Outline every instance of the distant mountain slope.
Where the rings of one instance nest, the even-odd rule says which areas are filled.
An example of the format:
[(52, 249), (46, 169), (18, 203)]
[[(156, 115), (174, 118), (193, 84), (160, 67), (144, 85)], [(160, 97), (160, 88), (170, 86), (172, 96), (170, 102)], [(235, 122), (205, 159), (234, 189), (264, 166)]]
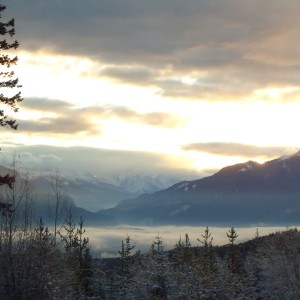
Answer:
[(139, 195), (146, 193), (152, 193), (166, 188), (178, 182), (181, 178), (177, 175), (172, 176), (168, 175), (159, 175), (155, 174), (149, 175), (143, 174), (139, 174), (135, 172), (122, 172), (108, 179), (104, 182), (109, 182), (120, 187), (133, 194)]
[[(64, 171), (60, 176), (64, 186), (64, 190), (66, 194), (74, 199), (75, 205), (91, 211), (95, 212), (101, 209), (106, 209), (116, 206), (121, 201), (130, 198), (135, 198), (143, 193), (151, 193), (165, 188), (178, 181), (175, 177), (161, 176), (149, 176), (132, 173), (128, 173), (116, 174), (112, 177), (106, 177), (104, 174), (103, 178), (99, 178), (88, 173), (84, 174), (80, 174), (70, 171)], [(36, 172), (32, 179), (34, 190), (40, 193), (51, 193), (50, 177), (50, 173), (42, 174)]]
[[(81, 177), (64, 177), (62, 176), (60, 180), (62, 180), (64, 185), (63, 188), (65, 194), (69, 196), (73, 199), (76, 206), (95, 212), (100, 209), (109, 208), (114, 206), (122, 200), (136, 196), (136, 194), (130, 193), (123, 189), (119, 187), (114, 185), (101, 182), (95, 178), (91, 176)], [(50, 181), (49, 176), (39, 176), (32, 179), (33, 186), (36, 193), (42, 193), (46, 194), (49, 193), (53, 193)]]
[[(179, 180), (178, 177), (172, 176), (153, 175), (153, 176), (137, 174), (133, 172), (129, 173), (120, 173), (113, 176), (107, 176), (104, 174), (100, 178), (88, 173), (80, 174), (74, 171), (65, 171), (60, 174), (60, 178), (63, 182), (65, 193), (74, 199), (75, 205), (91, 211), (95, 212), (101, 209), (107, 209), (115, 206), (121, 201), (130, 198), (135, 198), (143, 193), (152, 193), (167, 187)], [(40, 194), (43, 193), (51, 193), (52, 189), (51, 190), (50, 180), (51, 174), (47, 173), (42, 173), (37, 171), (31, 175), (31, 180), (35, 191)]]
[[(171, 182), (176, 182), (175, 177), (169, 176), (154, 176), (139, 175), (132, 172), (130, 173), (115, 174), (114, 177), (108, 177), (98, 178), (89, 173), (79, 174), (73, 171), (65, 171), (63, 172), (58, 172), (57, 179), (60, 183), (61, 187), (60, 193), (65, 202), (61, 219), (65, 219), (66, 215), (71, 209), (74, 217), (83, 216), (86, 224), (93, 225), (107, 224), (108, 225), (117, 224), (114, 217), (102, 211), (98, 211), (116, 206), (121, 201), (125, 199), (135, 198), (140, 194), (136, 192), (159, 190), (159, 187), (167, 186)], [(26, 185), (29, 193), (26, 197), (32, 200), (33, 216), (37, 218), (42, 217), (47, 223), (53, 221), (53, 205), (55, 205), (55, 193), (51, 186), (51, 177), (55, 182), (55, 174), (36, 170), (32, 170), (28, 173), (17, 166), (15, 167), (22, 173), (16, 172), (16, 188), (21, 194)], [(11, 192), (7, 187), (2, 187), (1, 191), (1, 197), (6, 201), (12, 201), (7, 198)], [(12, 169), (0, 166), (0, 174), (3, 176), (9, 173), (11, 175), (15, 173)]]
[(180, 182), (167, 189), (151, 194), (146, 194), (133, 199), (123, 201), (114, 208), (107, 211), (121, 222), (137, 224), (170, 224), (211, 225), (226, 226), (231, 225), (270, 224), (278, 224), (287, 225), (293, 223), (300, 223), (300, 151), (294, 155), (280, 158), (261, 164), (251, 161), (226, 167), (213, 175), (197, 180)]

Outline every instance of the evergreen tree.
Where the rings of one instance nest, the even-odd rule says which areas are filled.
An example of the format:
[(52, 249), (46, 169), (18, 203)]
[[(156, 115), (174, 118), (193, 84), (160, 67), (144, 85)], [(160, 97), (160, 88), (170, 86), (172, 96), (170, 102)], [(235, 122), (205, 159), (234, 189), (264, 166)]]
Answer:
[(115, 271), (110, 279), (112, 283), (113, 288), (109, 296), (113, 296), (119, 299), (130, 299), (135, 296), (136, 291), (134, 282), (137, 270), (136, 258), (140, 256), (140, 252), (138, 251), (134, 253), (131, 251), (135, 248), (135, 244), (132, 244), (131, 236), (127, 235), (125, 239), (121, 243), (121, 248), (118, 252), (118, 265)]
[[(11, 89), (21, 87), (18, 83), (18, 79), (13, 76), (15, 76), (14, 71), (8, 70), (11, 66), (16, 64), (18, 60), (17, 56), (12, 58), (5, 54), (1, 53), (0, 58), (0, 63), (6, 70), (2, 69), (0, 73), (2, 80), (0, 83), (0, 88), (7, 88)], [(2, 92), (0, 95), (0, 103), (4, 104), (11, 108), (15, 112), (19, 111), (18, 110), (17, 104), (22, 101), (21, 92), (19, 92), (13, 95), (5, 96)], [(7, 22), (0, 22), (0, 35), (5, 37), (7, 36), (11, 38), (15, 35), (15, 21), (16, 20), (12, 19)], [(0, 112), (0, 126), (9, 127), (13, 129), (17, 129), (18, 125), (15, 120), (10, 118), (7, 114), (3, 108)], [(17, 49), (19, 46), (19, 42), (14, 40), (11, 44), (4, 38), (0, 43), (0, 50), (3, 51), (14, 49)], [(6, 9), (5, 5), (0, 5), (0, 13)], [(0, 14), (0, 18), (2, 17)]]
[[(16, 49), (19, 47), (19, 41), (14, 41), (10, 43), (6, 41), (6, 37), (11, 38), (15, 35), (15, 19), (11, 19), (7, 22), (0, 22), (0, 35), (4, 37), (4, 39), (0, 41), (0, 66), (1, 64), (0, 76), (2, 80), (0, 78), (0, 88), (5, 90), (9, 95), (5, 95), (2, 93), (0, 93), (0, 103), (10, 109), (14, 112), (18, 112), (18, 103), (22, 101), (21, 92), (14, 93), (10, 91), (15, 88), (20, 88), (20, 85), (18, 84), (18, 80), (15, 76), (14, 71), (10, 70), (10, 67), (16, 64), (18, 60), (17, 56), (12, 58), (8, 55), (2, 52), (9, 50)], [(0, 109), (0, 127), (7, 127), (16, 130), (18, 126), (15, 120), (10, 117), (5, 109)], [(0, 176), (0, 185), (7, 185), (12, 188), (12, 184), (13, 184), (15, 180), (15, 176), (10, 176), (8, 174), (4, 176)], [(11, 205), (6, 203), (0, 202), (0, 212), (10, 213), (12, 209)], [(0, 5), (0, 20), (2, 17), (1, 13), (7, 8), (3, 5)]]
[(186, 232), (184, 241), (182, 241), (181, 235), (179, 241), (177, 242), (175, 246), (176, 254), (176, 260), (178, 264), (183, 264), (190, 265), (192, 261), (192, 258), (193, 254), (191, 248), (192, 248), (189, 236)]
[(122, 240), (121, 246), (121, 250), (118, 250), (118, 254), (119, 256), (118, 258), (120, 262), (120, 272), (125, 275), (129, 273), (129, 268), (132, 261), (132, 255), (131, 251), (135, 248), (135, 245), (132, 245), (131, 242), (131, 237), (128, 235), (127, 235), (124, 243), (124, 240)]
[(69, 277), (73, 284), (73, 289), (75, 292), (74, 298), (80, 296), (78, 295), (87, 294), (90, 292), (90, 285), (92, 273), (91, 262), (91, 256), (89, 248), (89, 239), (85, 237), (84, 238), (85, 230), (83, 227), (84, 222), (81, 216), (78, 222), (78, 227), (76, 227), (72, 214), (70, 213), (62, 229), (59, 233), (60, 236), (65, 249), (66, 261), (68, 267)]
[(233, 273), (237, 272), (239, 271), (238, 254), (237, 246), (235, 244), (235, 240), (237, 239), (238, 235), (234, 227), (230, 227), (232, 228), (226, 234), (229, 240), (229, 241), (228, 262), (230, 271)]
[(200, 252), (200, 267), (203, 283), (209, 286), (212, 286), (213, 274), (216, 268), (214, 255), (213, 250), (213, 237), (212, 237), (208, 227), (207, 226), (203, 235), (201, 235), (203, 239), (197, 239), (203, 246)]
[(176, 282), (177, 286), (176, 287), (178, 296), (183, 297), (188, 294), (192, 296), (194, 295), (194, 289), (198, 287), (198, 275), (195, 271), (196, 260), (190, 239), (188, 234), (186, 232), (184, 240), (180, 237), (179, 241), (175, 244), (175, 253), (174, 257), (175, 261), (174, 268), (174, 275)]
[(150, 248), (150, 260), (153, 268), (150, 274), (150, 280), (151, 284), (150, 289), (150, 293), (154, 299), (167, 299), (168, 293), (169, 283), (168, 285), (168, 280), (170, 276), (168, 276), (169, 268), (169, 263), (168, 258), (164, 250), (165, 246), (164, 242), (161, 236), (158, 234), (155, 238)]
[(231, 299), (241, 297), (244, 295), (245, 287), (245, 277), (242, 261), (240, 256), (238, 247), (236, 244), (236, 239), (239, 237), (234, 227), (231, 227), (229, 231), (226, 234), (229, 240), (225, 261), (220, 261), (218, 268), (219, 278), (219, 282), (223, 281), (218, 285), (221, 286), (224, 294)]

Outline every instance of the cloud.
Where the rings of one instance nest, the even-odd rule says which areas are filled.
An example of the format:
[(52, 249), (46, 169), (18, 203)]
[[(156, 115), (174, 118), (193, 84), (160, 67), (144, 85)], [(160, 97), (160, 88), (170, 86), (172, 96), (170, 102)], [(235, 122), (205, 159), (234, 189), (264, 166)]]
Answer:
[(72, 104), (69, 103), (64, 101), (52, 99), (38, 98), (26, 98), (22, 103), (22, 108), (29, 109), (27, 110), (46, 111), (50, 111), (50, 112), (68, 109), (72, 107)]
[(23, 107), (28, 110), (32, 111), (52, 113), (52, 116), (43, 116), (19, 121), (19, 133), (40, 133), (63, 134), (85, 133), (91, 135), (101, 135), (102, 131), (99, 125), (94, 122), (94, 120), (106, 120), (114, 118), (117, 118), (126, 122), (134, 122), (146, 125), (167, 128), (175, 128), (184, 124), (184, 120), (171, 114), (160, 112), (154, 112), (144, 113), (138, 112), (126, 107), (118, 106), (97, 106), (77, 107), (67, 102), (57, 100), (38, 98), (30, 98), (24, 100)]
[(102, 70), (99, 74), (99, 76), (103, 77), (103, 76), (115, 79), (116, 80), (125, 83), (135, 84), (142, 85), (150, 85), (154, 84), (156, 73), (155, 71), (148, 69), (142, 66), (116, 66), (112, 67), (107, 67)]
[(178, 127), (178, 126), (183, 124), (184, 122), (181, 120), (172, 116), (172, 115), (166, 113), (154, 112), (152, 113), (148, 113), (143, 115), (142, 117), (142, 121), (147, 124), (154, 126), (156, 126), (170, 128)]
[(40, 145), (30, 146), (17, 145), (17, 146), (8, 145), (2, 148), (0, 159), (0, 165), (8, 166), (11, 162), (13, 153), (19, 156), (22, 165), (30, 170), (40, 170), (44, 171), (53, 170), (57, 168), (62, 171), (69, 170), (77, 172), (79, 174), (84, 174), (88, 173), (104, 179), (126, 175), (134, 174), (155, 176), (162, 175), (168, 176), (171, 178), (178, 178), (178, 181), (186, 179), (192, 179), (199, 178), (200, 174), (177, 163), (178, 157), (170, 155), (166, 155), (147, 152), (135, 151), (127, 151), (91, 148), (87, 147), (64, 147), (44, 146)]
[[(67, 135), (84, 132), (90, 135), (101, 135), (101, 129), (95, 124), (92, 121), (89, 114), (85, 112), (85, 110), (81, 108), (77, 108), (71, 103), (59, 100), (40, 98), (27, 98), (22, 104), (23, 107), (28, 110), (40, 113), (42, 115), (24, 120), (19, 120), (19, 133), (42, 134), (63, 134)], [(90, 108), (91, 113), (94, 108)], [(48, 115), (43, 115), (43, 113), (47, 113)]]
[[(85, 1), (84, 5), (72, 0), (61, 1), (15, 0), (6, 0), (7, 10), (4, 15), (16, 17), (16, 31), (22, 49), (33, 51), (43, 50), (61, 54), (89, 57), (103, 67), (99, 75), (113, 78), (123, 82), (144, 85), (153, 85), (162, 90), (161, 95), (186, 97), (197, 99), (220, 100), (225, 93), (224, 100), (235, 100), (237, 95), (244, 97), (253, 96), (254, 90), (275, 86), (298, 86), (300, 56), (299, 58), (300, 45), (296, 42), (299, 35), (300, 21), (298, 14), (300, 3), (294, 0), (267, 0), (263, 2), (256, 0), (241, 1), (237, 0), (218, 1), (202, 0), (173, 1), (145, 0)], [(185, 85), (168, 84), (172, 76), (180, 77), (189, 76), (195, 78), (195, 84)]]
[(42, 118), (35, 120), (23, 120), (19, 122), (20, 124), (19, 132), (22, 133), (26, 132), (31, 134), (40, 133), (63, 134), (73, 134), (83, 132), (88, 132), (90, 135), (101, 134), (101, 130), (95, 125), (87, 119), (79, 117), (75, 120), (73, 114), (64, 117), (50, 118)]
[(296, 147), (294, 149), (283, 147), (271, 147), (273, 146), (267, 147), (250, 145), (237, 143), (212, 142), (208, 143), (195, 143), (189, 144), (182, 146), (182, 150), (193, 151), (206, 152), (212, 154), (227, 156), (252, 157), (261, 157), (268, 158), (281, 156), (285, 154), (297, 151)]
[(14, 159), (21, 168), (25, 168), (25, 172), (33, 169), (38, 170), (42, 168), (47, 171), (51, 171), (54, 165), (58, 165), (62, 162), (62, 158), (56, 155), (49, 153), (42, 153), (35, 155), (27, 150), (23, 151), (21, 150), (17, 151), (15, 147), (14, 150), (7, 148), (1, 151), (1, 165), (4, 165), (8, 167), (13, 167), (14, 163), (13, 164)]
[(169, 128), (173, 128), (182, 125), (184, 121), (170, 114), (162, 112), (140, 113), (125, 107), (107, 107), (105, 114), (108, 116), (116, 116), (127, 121), (131, 121), (138, 122), (142, 123), (146, 125), (162, 127)]

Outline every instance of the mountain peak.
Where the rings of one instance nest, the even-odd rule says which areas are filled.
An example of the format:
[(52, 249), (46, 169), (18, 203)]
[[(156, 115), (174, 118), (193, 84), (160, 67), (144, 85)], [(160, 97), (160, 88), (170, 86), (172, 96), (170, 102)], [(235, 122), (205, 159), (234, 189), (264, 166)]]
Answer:
[(210, 225), (227, 226), (231, 224), (245, 225), (262, 224), (298, 224), (300, 207), (299, 199), (300, 195), (300, 151), (282, 161), (282, 158), (271, 160), (262, 164), (251, 160), (246, 162), (225, 167), (213, 175), (196, 180), (180, 182), (165, 190), (159, 191), (152, 194), (142, 195), (137, 198), (125, 200), (111, 210), (112, 214), (122, 222), (130, 222), (134, 224), (159, 224)]
[(227, 166), (223, 168), (218, 172), (214, 175), (226, 175), (235, 174), (239, 172), (245, 172), (250, 171), (257, 168), (258, 167), (262, 165), (260, 163), (250, 160), (244, 163), (241, 163), (229, 166)]

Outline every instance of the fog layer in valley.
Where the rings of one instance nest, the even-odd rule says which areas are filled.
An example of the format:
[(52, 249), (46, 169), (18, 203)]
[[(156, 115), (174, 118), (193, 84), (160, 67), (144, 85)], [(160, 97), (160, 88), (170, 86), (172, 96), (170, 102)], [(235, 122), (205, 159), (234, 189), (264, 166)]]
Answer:
[[(132, 239), (132, 242), (136, 244), (135, 250), (141, 250), (143, 254), (148, 251), (154, 239), (157, 235), (161, 236), (166, 245), (165, 249), (168, 250), (174, 248), (180, 237), (184, 238), (185, 234), (188, 233), (193, 247), (201, 244), (197, 239), (198, 237), (201, 241), (205, 230), (205, 227), (178, 226), (163, 226), (157, 227), (139, 226), (135, 226), (121, 225), (123, 226), (105, 227), (86, 227), (86, 236), (89, 237), (94, 257), (113, 257), (117, 256), (117, 251), (121, 249), (121, 241), (126, 239), (126, 235), (130, 235)], [(253, 238), (258, 230), (259, 235), (261, 236), (280, 231), (285, 230), (287, 227), (249, 227), (245, 228), (235, 228), (238, 234), (237, 243), (240, 243)], [(226, 233), (230, 228), (208, 227), (212, 235), (214, 245), (223, 245), (229, 242)]]

